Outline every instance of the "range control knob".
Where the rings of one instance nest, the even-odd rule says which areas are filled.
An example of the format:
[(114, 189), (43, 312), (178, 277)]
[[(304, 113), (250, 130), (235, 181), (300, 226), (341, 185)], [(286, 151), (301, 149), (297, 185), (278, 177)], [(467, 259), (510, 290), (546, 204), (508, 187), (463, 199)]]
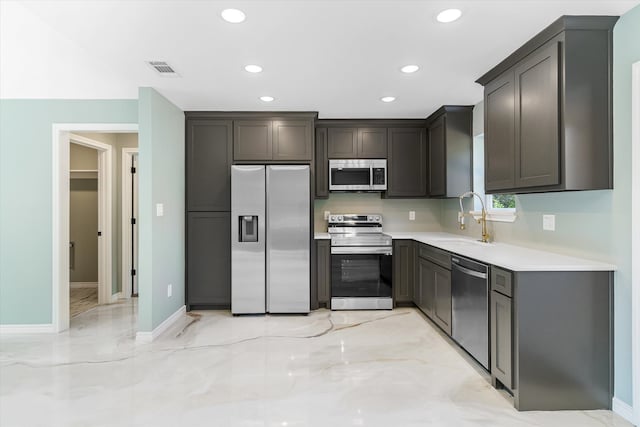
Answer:
[(381, 217), (379, 216), (375, 216), (375, 220), (376, 222), (380, 222), (381, 221)]
[(331, 215), (329, 218), (330, 223), (331, 222), (335, 222), (337, 218), (335, 215)]
[(373, 222), (374, 221), (374, 217), (370, 215), (370, 216), (367, 217), (367, 221), (369, 222)]
[(338, 217), (338, 221), (341, 222), (343, 221), (343, 216), (341, 215), (339, 216)]

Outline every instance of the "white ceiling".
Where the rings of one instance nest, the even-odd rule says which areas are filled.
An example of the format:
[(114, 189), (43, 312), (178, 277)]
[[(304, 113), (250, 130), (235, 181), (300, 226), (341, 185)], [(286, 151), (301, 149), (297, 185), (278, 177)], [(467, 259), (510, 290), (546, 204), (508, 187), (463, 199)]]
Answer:
[[(138, 86), (152, 86), (184, 110), (301, 110), (320, 111), (320, 117), (423, 118), (443, 104), (473, 104), (482, 99), (482, 88), (473, 81), (562, 14), (620, 15), (639, 4), (640, 0), (627, 1), (551, 0), (477, 0), (455, 1), (383, 0), (371, 1), (358, 0), (158, 1), (4, 1), (0, 1), (0, 98), (51, 98), (92, 99), (137, 98)], [(167, 60), (182, 77), (161, 78), (143, 62), (148, 60)], [(434, 19), (438, 12), (448, 7), (462, 8), (463, 18), (451, 24), (440, 24)], [(220, 18), (220, 10), (230, 7), (239, 8), (248, 16), (243, 24), (228, 24)], [(401, 66), (414, 63), (422, 67), (416, 74), (406, 75), (398, 71)], [(254, 63), (264, 67), (263, 74), (245, 73), (243, 66)], [(273, 95), (277, 101), (267, 104), (258, 99), (261, 95)], [(388, 105), (378, 99), (391, 94), (398, 99)]]

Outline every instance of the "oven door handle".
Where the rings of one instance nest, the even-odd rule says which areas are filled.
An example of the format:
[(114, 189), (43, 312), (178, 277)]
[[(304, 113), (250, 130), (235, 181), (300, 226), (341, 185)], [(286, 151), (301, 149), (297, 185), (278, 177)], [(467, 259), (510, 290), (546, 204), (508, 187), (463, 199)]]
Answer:
[(331, 254), (346, 254), (379, 255), (392, 255), (392, 247), (380, 247), (352, 246), (347, 247), (331, 247)]

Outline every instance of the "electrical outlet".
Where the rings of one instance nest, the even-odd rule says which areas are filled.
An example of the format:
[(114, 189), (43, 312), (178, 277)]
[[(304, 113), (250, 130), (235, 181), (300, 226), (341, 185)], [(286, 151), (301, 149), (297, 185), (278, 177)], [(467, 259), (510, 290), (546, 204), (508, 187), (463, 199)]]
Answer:
[(158, 217), (162, 217), (164, 214), (164, 207), (162, 203), (158, 203), (157, 205), (156, 203), (156, 216)]
[(329, 219), (330, 215), (330, 211), (324, 211), (324, 219), (327, 220)]
[(555, 231), (555, 215), (543, 215), (543, 230), (548, 231)]
[(167, 296), (168, 298), (172, 297), (172, 284), (168, 284), (167, 291)]
[(415, 219), (415, 211), (409, 211), (409, 219), (410, 221), (414, 221)]

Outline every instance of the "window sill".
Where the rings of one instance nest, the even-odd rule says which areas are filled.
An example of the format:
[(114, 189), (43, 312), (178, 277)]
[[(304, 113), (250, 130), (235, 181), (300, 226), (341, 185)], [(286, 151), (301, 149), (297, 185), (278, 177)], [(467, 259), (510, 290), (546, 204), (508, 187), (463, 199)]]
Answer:
[[(489, 210), (487, 213), (487, 221), (498, 222), (505, 222), (512, 223), (516, 221), (517, 215), (515, 209), (513, 210), (503, 211)], [(481, 211), (471, 211), (470, 213), (476, 220), (480, 220), (482, 216)]]

